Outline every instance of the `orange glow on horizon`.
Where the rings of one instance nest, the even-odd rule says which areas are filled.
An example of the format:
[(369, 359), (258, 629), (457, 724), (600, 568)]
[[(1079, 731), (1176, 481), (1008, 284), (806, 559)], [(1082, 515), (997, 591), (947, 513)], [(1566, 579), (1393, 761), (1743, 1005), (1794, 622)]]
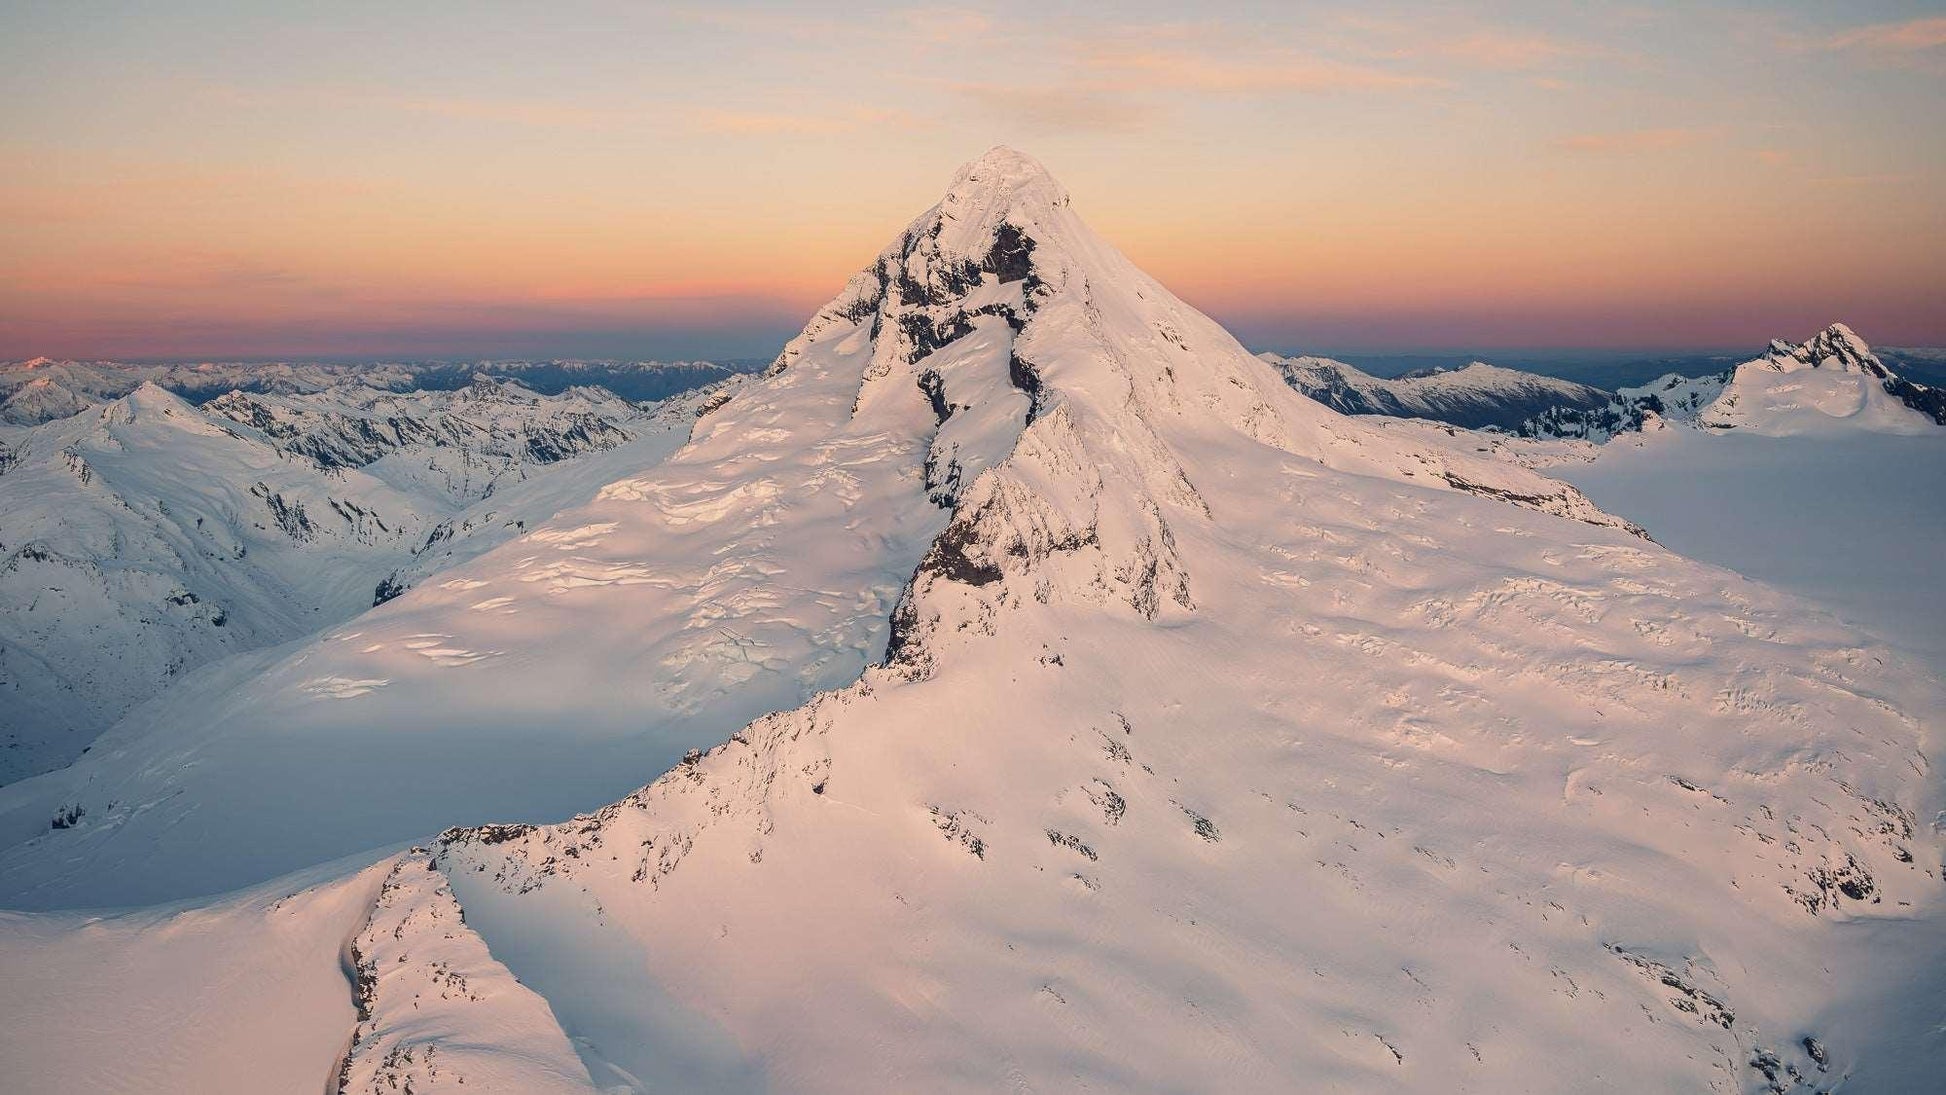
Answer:
[[(899, 8), (862, 23), (761, 7), (733, 18), (630, 11), (639, 35), (585, 34), (517, 12), (488, 12), (451, 57), (393, 56), (392, 37), (353, 35), (406, 23), (443, 42), (436, 13), (346, 13), (334, 32), (270, 8), (261, 30), (300, 52), (262, 53), (243, 29), (215, 55), (167, 52), (195, 23), (149, 22), (139, 42), (60, 12), (38, 13), (73, 49), (0, 53), (15, 103), (0, 139), (0, 356), (209, 354), (385, 347), (388, 332), (409, 332), (414, 348), (475, 348), (495, 333), (598, 333), (625, 353), (660, 354), (663, 332), (685, 331), (682, 346), (753, 355), (788, 334), (939, 194), (956, 164), (997, 142), (1025, 148), (1050, 165), (1100, 233), (1189, 301), (1278, 345), (1435, 345), (1467, 334), (1472, 313), (1518, 344), (1752, 344), (1845, 317), (1878, 341), (1946, 344), (1946, 135), (1917, 120), (1946, 114), (1946, 51), (1920, 23), (1819, 26), (1782, 17), (1766, 31), (1669, 7), (1623, 19), (1512, 8), (1498, 24), (1436, 8), (1394, 24), (1323, 11), (1173, 24), (1129, 12), (1020, 22), (999, 10), (952, 20)], [(515, 76), (483, 61), (511, 50), (534, 70)]]

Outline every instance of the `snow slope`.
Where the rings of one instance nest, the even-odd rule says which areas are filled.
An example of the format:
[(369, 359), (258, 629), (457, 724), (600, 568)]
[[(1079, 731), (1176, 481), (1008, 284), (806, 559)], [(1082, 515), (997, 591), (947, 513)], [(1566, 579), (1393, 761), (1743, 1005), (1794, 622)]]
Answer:
[(0, 914), (0, 1057), (7, 1091), (145, 1095), (169, 1092), (223, 1095), (334, 1091), (356, 1013), (347, 977), (348, 945), (367, 923), (390, 863), (358, 870), (329, 869), (312, 877), (282, 880), (208, 905), (108, 914)]
[(14, 905), (158, 899), (237, 883), (469, 814), (531, 819), (570, 766), (646, 764), (652, 749), (600, 751), (591, 740), (624, 709), (638, 738), (702, 744), (650, 785), (566, 823), (466, 825), (398, 859), (355, 947), (359, 1012), (339, 1091), (473, 1091), (457, 1071), (531, 1068), (520, 1082), (551, 1090), (1648, 1090), (1781, 1091), (1938, 1056), (1937, 1032), (1897, 1046), (1869, 1039), (1857, 1018), (1913, 1002), (1884, 956), (1935, 944), (1941, 850), (1925, 730), (1946, 708), (1940, 684), (1884, 646), (1786, 596), (1656, 547), (1564, 486), (1440, 438), (1347, 419), (1311, 401), (1092, 234), (1037, 163), (1001, 148), (963, 169), (947, 193), (669, 461), (195, 704), (154, 718), (67, 772), (0, 791), (7, 819), (48, 787), (124, 805), (7, 849), (0, 884)]
[(1532, 418), (1550, 413), (1592, 411), (1609, 405), (1611, 394), (1583, 384), (1478, 362), (1455, 369), (1432, 369), (1389, 379), (1372, 376), (1348, 364), (1321, 357), (1285, 357), (1267, 353), (1260, 356), (1278, 370), (1293, 388), (1341, 413), (1430, 419), (1470, 429), (1490, 427), (1513, 431)]
[[(660, 457), (686, 438), (695, 396), (656, 412), (584, 389), (544, 398), (512, 384), (483, 380), (457, 392), (388, 393), (344, 387), (296, 397), (227, 395), (199, 408), (151, 383), (93, 410), (20, 432), (0, 452), (0, 695), (0, 782), (66, 764), (123, 713), (197, 667), (230, 654), (289, 641), (350, 617), (435, 569), (510, 537), (567, 502), (584, 501), (599, 483)], [(596, 484), (580, 490), (569, 463), (639, 439), (643, 442), (601, 467)]]

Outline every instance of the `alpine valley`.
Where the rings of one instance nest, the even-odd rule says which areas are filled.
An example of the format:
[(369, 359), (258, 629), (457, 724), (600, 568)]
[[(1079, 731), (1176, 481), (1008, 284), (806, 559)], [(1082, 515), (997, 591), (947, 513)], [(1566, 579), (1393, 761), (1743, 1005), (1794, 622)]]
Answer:
[(1717, 377), (1614, 393), (1482, 365), (1387, 383), (1324, 360), (1255, 355), (1096, 236), (1039, 163), (1000, 147), (971, 163), (756, 376), (717, 378), (649, 403), (580, 385), (544, 394), (492, 371), (443, 391), (350, 379), (186, 400), (156, 380), (112, 395), (77, 382), (14, 390), (0, 468), (0, 677), (17, 754), (0, 805), (0, 1055), (18, 1090), (370, 1093), (745, 1091), (1901, 1091), (1937, 1084), (1946, 947), (1937, 751), (1946, 687), (1924, 660), (1802, 598), (1678, 554), (1537, 466), (1637, 430), (1938, 432), (1938, 392), (1898, 377), (1843, 326)]

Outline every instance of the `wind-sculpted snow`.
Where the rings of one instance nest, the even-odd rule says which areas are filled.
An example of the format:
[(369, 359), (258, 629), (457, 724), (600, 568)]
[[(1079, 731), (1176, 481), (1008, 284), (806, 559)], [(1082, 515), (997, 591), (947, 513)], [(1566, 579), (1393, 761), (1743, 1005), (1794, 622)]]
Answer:
[(334, 1093), (356, 1017), (348, 945), (370, 920), (375, 899), (392, 863), (363, 867), (339, 866), (272, 883), (195, 907), (34, 915), (0, 912), (0, 1059), (8, 1092), (191, 1093), (195, 1095), (262, 1095), (269, 1092)]
[(1890, 1060), (1925, 1063), (1938, 1041), (1872, 1042), (1866, 1021), (1917, 991), (1883, 949), (1935, 940), (1942, 846), (1925, 732), (1946, 706), (1940, 682), (1804, 604), (1661, 549), (1575, 492), (1430, 425), (1353, 421), (1313, 402), (1090, 233), (1037, 163), (999, 148), (973, 164), (752, 383), (702, 418), (684, 450), (533, 531), (245, 674), (157, 708), (65, 776), (0, 791), (0, 803), (72, 820), (0, 855), (6, 899), (39, 905), (191, 894), (457, 824), (398, 863), (355, 947), (358, 1020), (342, 1073), (351, 1091), (531, 1067), (532, 1085), (685, 1091), (1028, 1090), (1783, 1090), (1832, 1086)]

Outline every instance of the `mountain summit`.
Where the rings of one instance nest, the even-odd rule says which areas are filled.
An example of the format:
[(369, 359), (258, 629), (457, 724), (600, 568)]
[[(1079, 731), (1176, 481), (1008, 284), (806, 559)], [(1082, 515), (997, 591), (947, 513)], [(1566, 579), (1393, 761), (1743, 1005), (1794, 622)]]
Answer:
[(1946, 393), (1900, 378), (1879, 360), (1867, 343), (1846, 325), (1836, 322), (1802, 344), (1775, 339), (1764, 355), (1738, 366), (1729, 376), (1719, 397), (1697, 417), (1703, 427), (1771, 434), (1826, 432), (1838, 428), (1860, 428), (1899, 433), (1918, 433), (1946, 423)]
[[(1752, 1089), (1764, 1074), (1841, 1077), (1871, 1046), (1869, 1024), (1821, 1009), (1830, 980), (1862, 998), (1889, 983), (1836, 922), (1904, 917), (1937, 901), (1938, 846), (1916, 712), (1940, 709), (1939, 682), (1806, 606), (1661, 550), (1566, 486), (1419, 431), (1407, 436), (1315, 404), (1090, 231), (1037, 163), (1001, 148), (975, 162), (787, 346), (764, 376), (703, 417), (686, 447), (514, 542), (414, 589), (229, 689), (162, 712), (57, 786), (87, 819), (0, 854), (4, 897), (55, 905), (214, 891), (462, 822), (385, 865), (366, 919), (318, 943), (349, 958), (359, 1014), (336, 1090), (989, 1090), (1572, 1089), (1588, 1079), (1643, 1090)], [(612, 781), (666, 770), (650, 784), (590, 800)]]

